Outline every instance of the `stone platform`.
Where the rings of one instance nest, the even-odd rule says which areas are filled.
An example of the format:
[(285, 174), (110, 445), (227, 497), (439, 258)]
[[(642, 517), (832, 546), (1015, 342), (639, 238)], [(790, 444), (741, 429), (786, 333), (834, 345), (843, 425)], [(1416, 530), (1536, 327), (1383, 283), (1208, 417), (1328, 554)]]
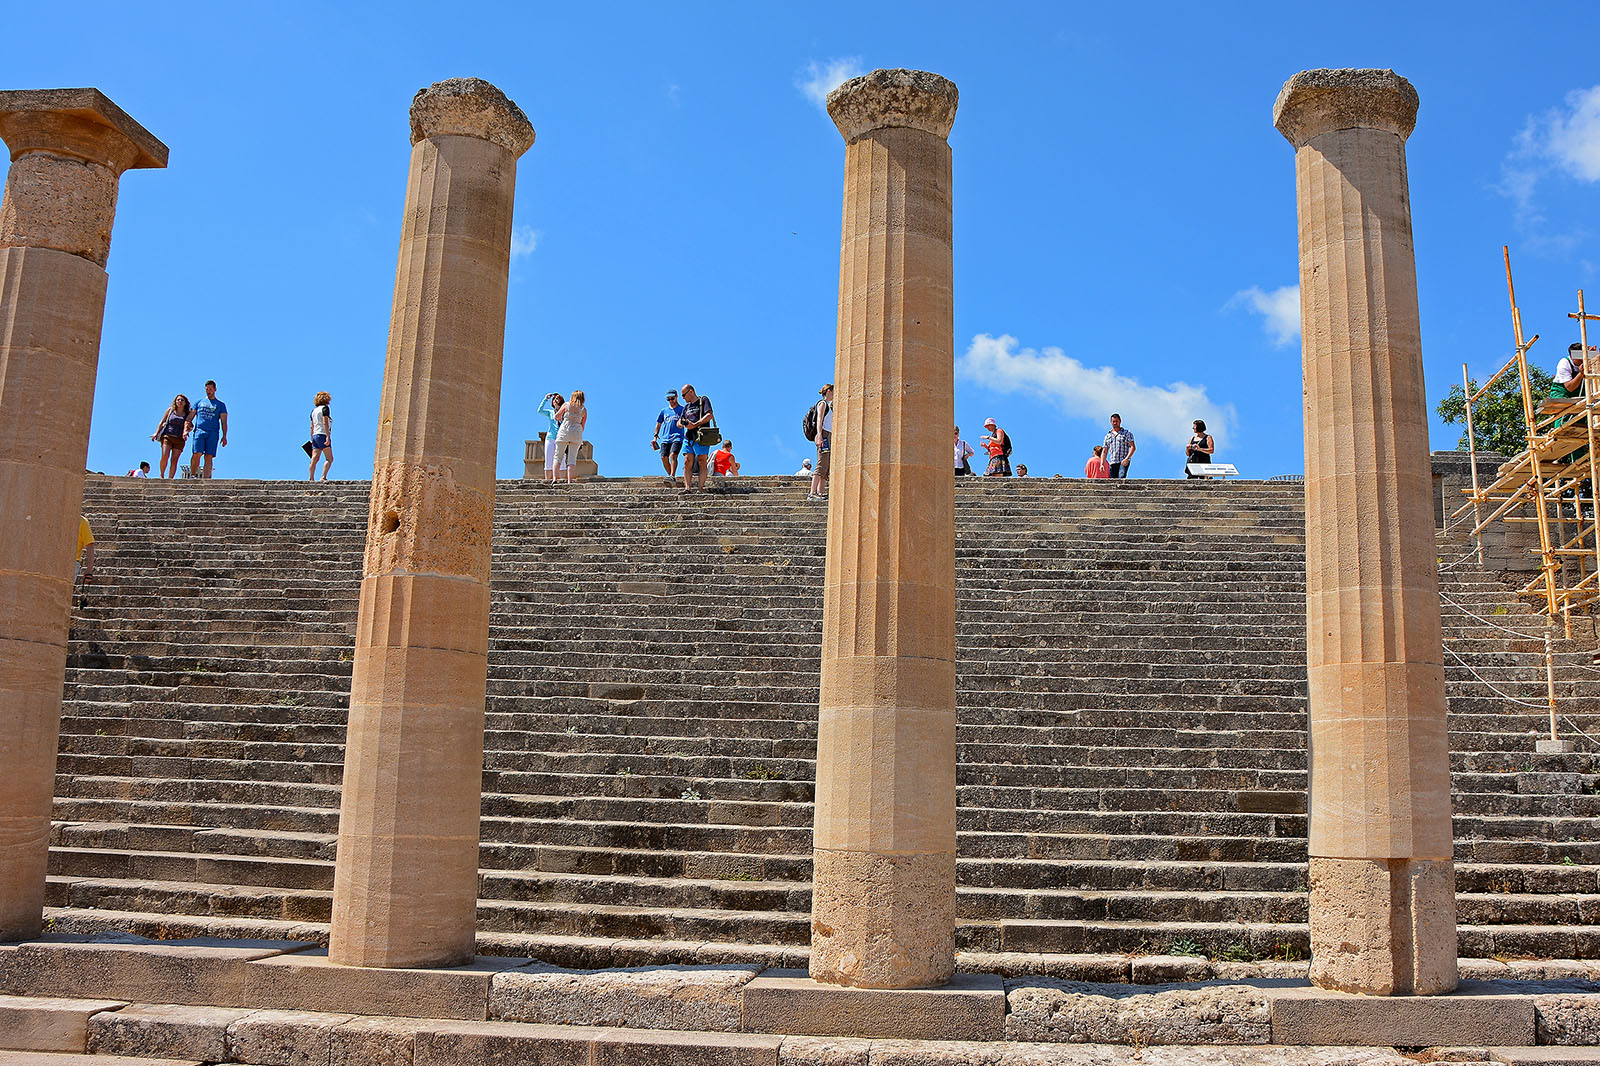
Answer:
[[(154, 943), (127, 936), (91, 938), (58, 935), (0, 948), (0, 1048), (43, 1053), (95, 1054), (94, 1066), (113, 1066), (105, 1056), (285, 1066), (504, 1062), (555, 1063), (756, 1063), (789, 1066), (1201, 1063), (1402, 1066), (1395, 1044), (1413, 1052), (1423, 1044), (1456, 1049), (1420, 1061), (1600, 1062), (1600, 980), (1473, 981), (1454, 996), (1386, 999), (1321, 992), (1294, 978), (1136, 985), (965, 975), (947, 992), (871, 993), (820, 988), (798, 975), (751, 965), (671, 966), (576, 972), (525, 959), (482, 958), (467, 966), (434, 971), (333, 967), (316, 945), (290, 942), (198, 940)], [(862, 1011), (876, 995), (922, 997), (922, 1008), (909, 1012), (919, 1039), (871, 1035)], [(830, 1015), (830, 994), (840, 996), (830, 1035), (798, 1033)]]

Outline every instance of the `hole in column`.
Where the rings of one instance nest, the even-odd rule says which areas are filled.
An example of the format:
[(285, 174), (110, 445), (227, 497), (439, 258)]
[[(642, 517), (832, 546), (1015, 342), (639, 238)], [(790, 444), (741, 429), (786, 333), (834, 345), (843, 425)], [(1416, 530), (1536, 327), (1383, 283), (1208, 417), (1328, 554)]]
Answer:
[(394, 533), (398, 529), (399, 523), (399, 516), (397, 510), (387, 510), (382, 517), (380, 531), (384, 534)]

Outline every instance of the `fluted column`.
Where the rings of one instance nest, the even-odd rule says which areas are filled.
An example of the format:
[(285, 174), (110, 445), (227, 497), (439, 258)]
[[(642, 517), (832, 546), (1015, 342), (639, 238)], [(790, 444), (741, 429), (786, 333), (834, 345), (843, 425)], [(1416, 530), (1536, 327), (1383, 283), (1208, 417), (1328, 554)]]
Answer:
[(41, 931), (52, 800), (78, 528), (107, 280), (106, 269), (120, 176), (127, 169), (165, 167), (168, 148), (94, 88), (0, 91), (0, 133), (12, 157), (0, 211), (0, 940), (25, 939)]
[(957, 106), (956, 86), (935, 73), (881, 69), (846, 82), (828, 97), (828, 110), (846, 142), (831, 481), (826, 564), (816, 800), (811, 976), (819, 981), (871, 989), (943, 985), (953, 974), (955, 918), (955, 651), (954, 486), (947, 452), (953, 415), (952, 185), (949, 134)]
[(526, 116), (493, 85), (478, 79), (451, 79), (419, 91), (411, 106), (412, 153), (383, 386), (353, 673), (335, 876), (330, 958), (341, 964), (394, 967), (449, 965), (474, 956), (489, 606), (490, 541), (516, 161), (535, 141)]
[(1285, 84), (1274, 109), (1274, 123), (1295, 148), (1304, 357), (1307, 595), (1310, 696), (1310, 922), (1313, 982), (1323, 987), (1379, 995), (1448, 992), (1457, 981), (1449, 758), (1427, 425), (1405, 147), (1419, 103), (1411, 83), (1387, 70), (1318, 70), (1298, 73)]

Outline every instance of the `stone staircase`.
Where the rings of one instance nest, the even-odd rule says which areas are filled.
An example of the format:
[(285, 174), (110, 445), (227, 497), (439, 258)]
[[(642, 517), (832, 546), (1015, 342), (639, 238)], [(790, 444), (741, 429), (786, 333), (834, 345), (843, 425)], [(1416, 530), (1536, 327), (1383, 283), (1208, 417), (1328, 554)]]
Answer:
[[(1303, 958), (1307, 949), (1303, 508), (1301, 485), (1254, 482), (968, 480), (958, 483), (960, 932), (965, 967), (1034, 972), (1067, 955), (1171, 952), (1234, 960)], [(479, 904), (480, 950), (576, 966), (735, 961), (804, 966), (809, 934), (810, 830), (826, 508), (805, 502), (806, 481), (744, 478), (714, 494), (685, 496), (654, 479), (599, 481), (562, 489), (502, 481), (497, 509)], [(55, 931), (326, 940), (346, 709), (367, 507), (367, 483), (137, 481), (91, 477), (84, 506), (98, 536), (98, 580), (76, 603), (57, 779), (49, 915)], [(1545, 712), (1492, 693), (1483, 682), (1536, 705), (1544, 696), (1541, 623), (1494, 577), (1465, 562), (1459, 536), (1441, 536), (1447, 641), (1449, 686), (1462, 957), (1600, 958), (1600, 770), (1587, 740), (1573, 756), (1533, 755)], [(1589, 666), (1592, 642), (1558, 642), (1564, 712), (1587, 733), (1600, 735), (1600, 673)]]

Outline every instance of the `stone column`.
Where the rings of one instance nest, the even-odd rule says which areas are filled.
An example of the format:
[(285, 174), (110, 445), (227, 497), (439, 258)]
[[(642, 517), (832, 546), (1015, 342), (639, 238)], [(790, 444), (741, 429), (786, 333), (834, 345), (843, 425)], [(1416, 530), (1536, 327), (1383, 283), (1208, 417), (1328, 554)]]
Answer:
[(846, 82), (828, 96), (828, 110), (846, 142), (833, 442), (825, 586), (815, 824), (811, 976), (819, 981), (865, 988), (910, 988), (946, 984), (954, 970), (956, 749), (954, 495), (948, 452), (953, 413), (952, 181), (948, 135), (957, 109), (957, 88), (938, 74), (883, 69)]
[(94, 88), (0, 92), (0, 133), (12, 157), (0, 210), (0, 941), (30, 938), (41, 931), (53, 789), (79, 517), (107, 281), (106, 269), (120, 176), (127, 168), (165, 168), (169, 149)]
[(493, 85), (478, 79), (451, 79), (419, 91), (411, 105), (411, 161), (382, 394), (354, 663), (334, 888), (330, 959), (339, 964), (392, 967), (451, 965), (474, 956), (489, 606), (490, 543), (516, 161), (535, 141), (527, 117)]
[(1410, 83), (1386, 69), (1302, 71), (1287, 82), (1275, 103), (1274, 123), (1295, 148), (1303, 329), (1310, 736), (1310, 922), (1313, 981), (1321, 987), (1380, 995), (1449, 992), (1457, 981), (1449, 758), (1427, 425), (1405, 147), (1419, 101)]

